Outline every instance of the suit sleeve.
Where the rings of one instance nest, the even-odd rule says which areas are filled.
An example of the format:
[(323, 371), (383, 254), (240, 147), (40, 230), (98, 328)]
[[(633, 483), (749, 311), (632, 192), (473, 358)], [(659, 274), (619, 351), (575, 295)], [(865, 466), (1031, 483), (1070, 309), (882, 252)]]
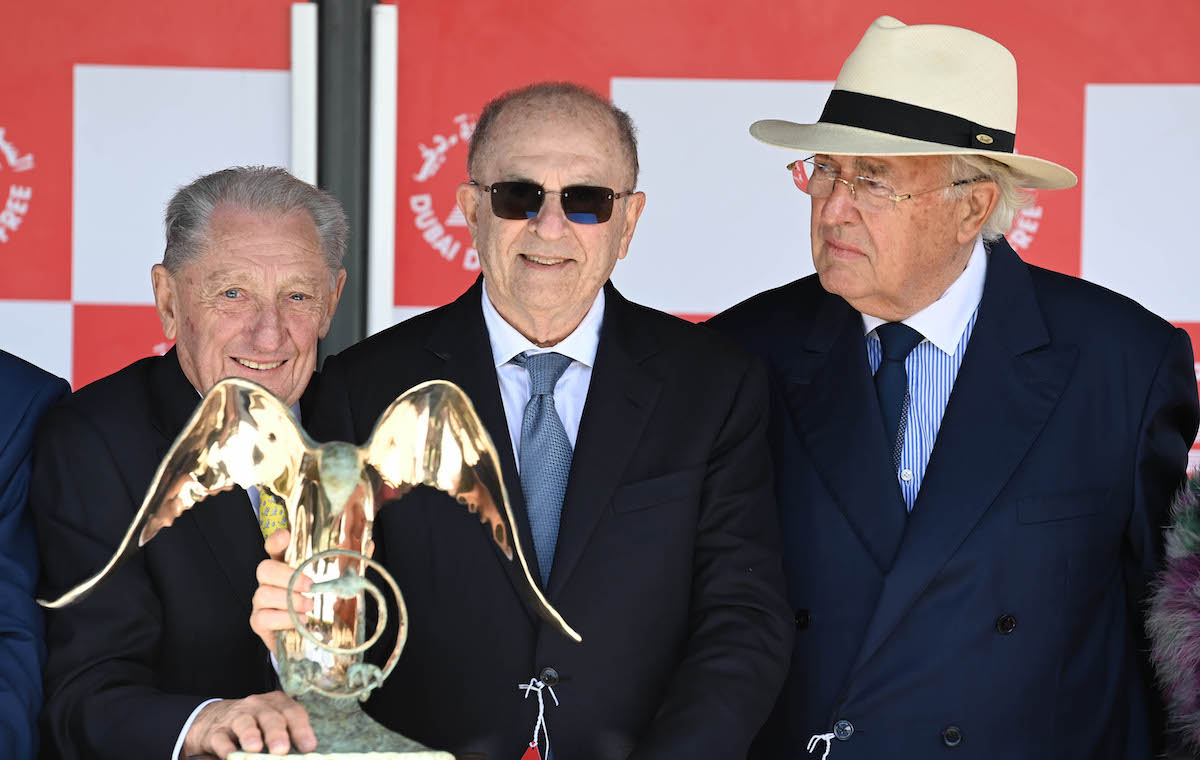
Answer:
[[(158, 590), (139, 552), (83, 602), (48, 613), (45, 724), (52, 757), (74, 758), (168, 760), (179, 733), (194, 709), (210, 695), (168, 694), (158, 689), (156, 667), (163, 630), (163, 611)], [(43, 564), (43, 589), (46, 596), (56, 597), (104, 565), (119, 542), (140, 501), (143, 482), (134, 483), (117, 442), (108, 440), (80, 412), (61, 407), (48, 417), (38, 441), (29, 501), (36, 521)]]
[(630, 758), (640, 760), (655, 758), (743, 758), (753, 737), (770, 712), (788, 671), (794, 628), (786, 602), (781, 559), (780, 537), (766, 433), (768, 409), (766, 373), (756, 359), (743, 375), (708, 462), (695, 548), (689, 637), (685, 653), (655, 719)]
[(1140, 424), (1133, 477), (1133, 505), (1127, 535), (1129, 548), (1124, 573), (1130, 611), (1136, 622), (1133, 630), (1138, 632), (1139, 665), (1150, 695), (1152, 735), (1164, 736), (1164, 711), (1162, 699), (1156, 688), (1148, 653), (1150, 648), (1142, 625), (1148, 605), (1151, 581), (1163, 562), (1163, 528), (1168, 523), (1173, 496), (1183, 482), (1188, 461), (1188, 453), (1195, 439), (1200, 416), (1193, 356), (1189, 337), (1181, 330), (1176, 330), (1160, 362), (1145, 403)]
[[(34, 758), (37, 748), (37, 720), (42, 700), (41, 670), (45, 660), (42, 615), (33, 598), (38, 572), (38, 563), (32, 521), (26, 509), (34, 434), (39, 421), (49, 406), (70, 390), (65, 382), (57, 378), (41, 385), (12, 409), (16, 419), (10, 429), (6, 419), (2, 427), (13, 431), (7, 440), (0, 441), (0, 593), (0, 743), (8, 757)], [(19, 398), (17, 389), (5, 388), (3, 392)]]

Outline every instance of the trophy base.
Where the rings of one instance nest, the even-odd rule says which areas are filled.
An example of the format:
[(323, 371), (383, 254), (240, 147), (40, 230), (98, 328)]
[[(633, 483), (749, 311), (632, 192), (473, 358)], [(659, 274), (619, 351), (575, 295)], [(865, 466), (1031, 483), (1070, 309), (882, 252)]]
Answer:
[(310, 692), (296, 698), (306, 709), (319, 745), (315, 752), (274, 755), (263, 753), (235, 752), (228, 755), (227, 760), (455, 760), (452, 754), (427, 748), (419, 743), (389, 730), (368, 716), (362, 709), (357, 699), (335, 699)]

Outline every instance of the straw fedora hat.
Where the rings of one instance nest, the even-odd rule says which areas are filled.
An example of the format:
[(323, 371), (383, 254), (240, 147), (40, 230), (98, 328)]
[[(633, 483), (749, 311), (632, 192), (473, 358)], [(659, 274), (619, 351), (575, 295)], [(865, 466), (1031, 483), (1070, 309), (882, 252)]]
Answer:
[(844, 64), (817, 124), (801, 124), (780, 120), (760, 120), (751, 125), (750, 133), (762, 143), (817, 154), (900, 156), (963, 154), (982, 155), (1010, 166), (1031, 178), (1021, 184), (1040, 189), (1061, 189), (1074, 186), (1078, 179), (1069, 169), (1046, 160), (1014, 153), (1017, 112), (1017, 76), (1015, 59), (1007, 49), (990, 38), (966, 29), (941, 25), (906, 25), (891, 16), (876, 18)]

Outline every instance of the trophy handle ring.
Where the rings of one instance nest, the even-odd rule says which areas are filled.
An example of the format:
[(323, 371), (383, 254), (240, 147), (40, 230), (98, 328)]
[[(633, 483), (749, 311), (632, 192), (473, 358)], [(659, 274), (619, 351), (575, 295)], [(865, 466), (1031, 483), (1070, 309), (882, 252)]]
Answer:
[(359, 654), (370, 648), (381, 638), (388, 620), (388, 615), (385, 598), (375, 585), (361, 575), (359, 583), (376, 599), (379, 611), (379, 617), (373, 635), (359, 646), (348, 648), (333, 646), (319, 640), (306, 627), (295, 609), (292, 596), (296, 582), (306, 566), (319, 560), (337, 556), (344, 556), (359, 559), (378, 572), (391, 589), (397, 601), (401, 622), (393, 651), (382, 669), (382, 678), (386, 679), (394, 669), (407, 638), (407, 609), (399, 588), (393, 577), (380, 563), (358, 552), (345, 549), (331, 549), (316, 554), (302, 561), (293, 572), (287, 588), (287, 611), (296, 631), (307, 641), (322, 650), (341, 655)]

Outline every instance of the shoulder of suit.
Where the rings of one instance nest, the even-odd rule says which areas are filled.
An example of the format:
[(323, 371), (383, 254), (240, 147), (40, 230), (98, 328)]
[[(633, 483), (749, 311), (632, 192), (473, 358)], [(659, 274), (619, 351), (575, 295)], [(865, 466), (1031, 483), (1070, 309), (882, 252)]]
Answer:
[(94, 424), (105, 428), (108, 424), (123, 426), (134, 417), (144, 417), (150, 403), (151, 370), (157, 362), (174, 361), (166, 357), (155, 356), (141, 359), (107, 376), (87, 384), (65, 398), (48, 413), (44, 424), (50, 427), (71, 426), (81, 417), (88, 419)]
[(728, 337), (705, 324), (698, 324), (648, 306), (626, 301), (629, 309), (624, 318), (638, 331), (653, 335), (662, 354), (675, 359), (690, 354), (702, 361), (716, 361), (738, 363), (745, 357), (745, 352)]
[(456, 305), (452, 303), (419, 314), (372, 335), (345, 349), (326, 361), (351, 367), (374, 362), (381, 356), (396, 356), (396, 351), (410, 351), (425, 344), (432, 331), (447, 310)]
[(70, 389), (64, 380), (20, 358), (0, 350), (0, 458), (6, 457), (11, 453), (21, 458), (31, 444), (34, 432), (47, 410), (59, 399), (69, 393)]
[(1065, 338), (1069, 334), (1081, 341), (1089, 339), (1101, 340), (1109, 346), (1125, 344), (1134, 349), (1160, 347), (1173, 338), (1175, 329), (1168, 321), (1150, 311), (1133, 299), (1086, 280), (1027, 264), (1039, 304), (1052, 334)]
[(66, 381), (15, 355), (0, 350), (0, 387), (3, 391), (0, 403), (6, 406), (25, 406), (31, 398), (45, 398), (47, 404), (70, 391)]
[(827, 293), (821, 286), (818, 276), (813, 274), (778, 287), (761, 292), (716, 315), (707, 324), (722, 331), (735, 333), (756, 329), (776, 319), (780, 313), (785, 311), (802, 316), (808, 313), (815, 313), (816, 306)]

